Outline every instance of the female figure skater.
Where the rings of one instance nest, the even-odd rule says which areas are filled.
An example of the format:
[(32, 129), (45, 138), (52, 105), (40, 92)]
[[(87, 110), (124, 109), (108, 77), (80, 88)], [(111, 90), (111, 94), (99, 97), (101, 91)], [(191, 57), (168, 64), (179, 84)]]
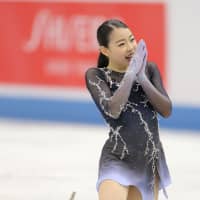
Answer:
[(110, 128), (109, 136), (103, 147), (99, 164), (99, 175), (97, 183), (97, 189), (99, 193), (99, 200), (158, 200), (158, 190), (162, 188), (166, 195), (165, 187), (170, 184), (170, 177), (159, 135), (158, 125), (157, 112), (164, 117), (168, 117), (171, 114), (172, 106), (171, 102), (164, 88), (159, 71), (155, 63), (147, 62), (147, 49), (144, 41), (140, 40), (137, 44), (133, 34), (126, 24), (118, 20), (111, 19), (100, 25), (97, 31), (97, 37), (100, 48), (100, 53), (97, 68), (91, 68), (86, 71), (86, 85), (96, 105), (99, 109)]

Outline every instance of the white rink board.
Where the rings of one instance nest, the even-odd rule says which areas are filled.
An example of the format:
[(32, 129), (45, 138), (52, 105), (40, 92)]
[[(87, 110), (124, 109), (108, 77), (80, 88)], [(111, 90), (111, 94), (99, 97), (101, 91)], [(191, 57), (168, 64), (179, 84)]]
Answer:
[[(98, 199), (95, 187), (99, 155), (104, 141), (107, 137), (107, 127), (97, 126), (90, 126), (74, 124), (65, 124), (30, 122), (0, 121), (0, 158), (1, 162), (0, 167), (0, 199), (5, 200), (67, 200), (74, 190), (76, 193), (75, 200), (93, 200)], [(181, 133), (169, 130), (161, 130), (161, 136), (172, 177), (174, 183), (168, 188), (169, 200), (175, 200), (179, 199), (183, 200), (194, 199), (199, 199), (200, 177), (200, 158), (199, 154), (200, 150), (200, 134), (189, 132)], [(160, 200), (164, 200), (162, 193), (160, 193)]]

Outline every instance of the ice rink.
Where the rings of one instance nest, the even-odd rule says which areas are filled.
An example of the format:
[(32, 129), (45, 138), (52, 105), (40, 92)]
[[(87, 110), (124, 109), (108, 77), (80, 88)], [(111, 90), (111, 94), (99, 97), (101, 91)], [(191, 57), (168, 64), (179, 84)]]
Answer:
[[(97, 200), (97, 195), (95, 187), (97, 174), (98, 161), (102, 145), (107, 137), (108, 130), (106, 126), (89, 126), (77, 124), (52, 123), (44, 122), (39, 122), (7, 121), (1, 120), (0, 123), (0, 197), (1, 200), (69, 200), (72, 192), (76, 192), (74, 200)], [(168, 189), (169, 200), (184, 200), (193, 199), (198, 200), (200, 195), (200, 136), (197, 132), (165, 130), (161, 128), (160, 133), (172, 177), (173, 183)], [(160, 193), (160, 200), (164, 200), (162, 193)]]

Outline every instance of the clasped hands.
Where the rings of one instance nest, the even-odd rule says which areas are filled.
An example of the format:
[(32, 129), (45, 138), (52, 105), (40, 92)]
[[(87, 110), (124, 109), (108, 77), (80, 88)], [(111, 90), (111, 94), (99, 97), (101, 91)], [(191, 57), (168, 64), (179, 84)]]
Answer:
[(146, 78), (145, 70), (147, 63), (147, 50), (145, 42), (142, 38), (138, 43), (137, 46), (136, 50), (129, 64), (131, 68), (136, 76), (138, 82), (141, 83), (144, 79), (145, 78)]

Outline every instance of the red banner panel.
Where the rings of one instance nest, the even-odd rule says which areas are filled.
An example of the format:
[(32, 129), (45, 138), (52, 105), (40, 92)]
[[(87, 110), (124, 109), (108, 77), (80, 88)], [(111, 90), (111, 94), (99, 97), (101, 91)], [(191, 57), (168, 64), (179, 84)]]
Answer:
[(18, 2), (0, 3), (0, 83), (18, 84), (47, 85), (70, 87), (84, 87), (84, 74), (87, 68), (91, 67), (96, 65), (98, 54), (98, 47), (96, 39), (96, 28), (105, 20), (111, 18), (117, 18), (123, 20), (132, 30), (137, 39), (145, 38), (149, 52), (149, 60), (155, 61), (158, 65), (161, 71), (163, 78), (165, 78), (165, 6), (161, 3), (150, 4), (146, 3), (77, 3), (64, 2), (62, 3)]

